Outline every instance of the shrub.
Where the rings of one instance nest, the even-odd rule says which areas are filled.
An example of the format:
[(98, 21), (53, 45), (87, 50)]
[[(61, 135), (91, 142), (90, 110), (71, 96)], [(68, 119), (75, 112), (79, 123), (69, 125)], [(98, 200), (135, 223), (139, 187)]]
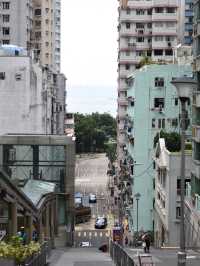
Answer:
[(29, 242), (31, 243), (27, 245), (23, 245), (21, 240), (20, 237), (16, 236), (15, 236), (10, 239), (12, 240), (7, 243), (2, 241), (1, 243), (0, 241), (0, 260), (1, 258), (6, 259), (11, 259), (15, 260), (16, 263), (19, 264), (23, 262), (28, 258), (35, 254), (40, 252), (41, 248), (40, 249), (40, 244), (35, 242)]

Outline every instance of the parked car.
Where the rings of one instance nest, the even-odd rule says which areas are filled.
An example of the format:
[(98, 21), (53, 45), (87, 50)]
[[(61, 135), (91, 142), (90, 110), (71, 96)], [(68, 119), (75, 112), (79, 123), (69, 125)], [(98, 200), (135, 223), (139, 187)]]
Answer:
[(107, 226), (107, 218), (105, 217), (98, 217), (95, 222), (95, 229), (105, 229)]
[(89, 193), (89, 203), (96, 203), (97, 201), (96, 195), (91, 193), (90, 195)]

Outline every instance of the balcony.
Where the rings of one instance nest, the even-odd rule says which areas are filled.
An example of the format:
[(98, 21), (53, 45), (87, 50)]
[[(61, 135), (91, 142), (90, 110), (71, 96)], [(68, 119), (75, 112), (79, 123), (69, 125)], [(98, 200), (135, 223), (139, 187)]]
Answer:
[(198, 125), (193, 125), (192, 130), (192, 135), (193, 139), (197, 142), (200, 142), (200, 126)]
[(119, 98), (118, 99), (118, 104), (121, 106), (128, 106), (128, 101), (126, 97), (121, 97)]
[(134, 22), (147, 22), (145, 23), (151, 22), (152, 18), (152, 16), (147, 14), (141, 15), (129, 16), (131, 15), (129, 15), (124, 14), (120, 16), (120, 22), (131, 22), (129, 23)]
[(197, 106), (195, 107), (200, 107), (200, 91), (195, 91), (193, 94), (193, 105)]
[(193, 195), (192, 196), (191, 190), (191, 186), (188, 182), (187, 184), (186, 187), (186, 199), (187, 201), (194, 210), (199, 211), (200, 211), (200, 195), (196, 193)]
[(171, 22), (178, 21), (178, 17), (176, 13), (152, 13), (152, 21), (155, 22), (163, 22), (161, 21), (165, 22), (167, 21)]
[(197, 160), (193, 159), (192, 164), (191, 171), (193, 174), (194, 175), (198, 178), (200, 179), (200, 160)]

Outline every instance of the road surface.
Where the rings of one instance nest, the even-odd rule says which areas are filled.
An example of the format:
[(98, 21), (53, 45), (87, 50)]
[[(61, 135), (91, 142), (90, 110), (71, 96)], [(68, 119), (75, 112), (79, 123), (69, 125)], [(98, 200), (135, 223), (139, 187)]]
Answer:
[[(94, 154), (92, 155), (85, 155), (80, 158), (77, 158), (76, 164), (75, 181), (75, 191), (83, 194), (83, 202), (85, 206), (91, 206), (92, 217), (89, 222), (83, 223), (76, 225), (76, 232), (75, 237), (76, 245), (79, 245), (79, 242), (84, 241), (92, 241), (95, 246), (95, 238), (97, 247), (101, 241), (104, 242), (105, 235), (110, 234), (110, 230), (114, 223), (112, 213), (111, 215), (110, 201), (107, 188), (108, 182), (107, 170), (108, 164), (108, 160), (104, 154)], [(108, 220), (108, 225), (105, 231), (101, 235), (100, 231), (94, 229), (95, 219), (99, 216), (106, 216)], [(97, 203), (89, 204), (89, 195), (91, 192), (97, 196)]]

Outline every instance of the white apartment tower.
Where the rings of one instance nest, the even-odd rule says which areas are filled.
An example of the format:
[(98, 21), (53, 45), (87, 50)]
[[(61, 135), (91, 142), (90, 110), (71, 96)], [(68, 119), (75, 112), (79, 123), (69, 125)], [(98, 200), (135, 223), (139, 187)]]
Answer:
[(119, 0), (119, 23), (118, 27), (119, 35), (118, 74), (118, 159), (123, 161), (123, 150), (125, 141), (124, 126), (126, 118), (126, 112), (128, 104), (127, 93), (127, 86), (126, 79), (128, 75), (132, 74), (134, 70), (140, 66), (142, 60), (144, 61), (149, 59), (156, 62), (163, 61), (172, 62), (174, 54), (173, 48), (178, 44), (178, 29), (179, 7), (179, 0)]
[(0, 2), (0, 23), (1, 27), (0, 32), (0, 44), (10, 44), (20, 46), (28, 50), (35, 49), (36, 52), (43, 66), (47, 66), (53, 71), (58, 73), (60, 70), (60, 28), (61, 6), (61, 0), (5, 0)]
[(31, 43), (33, 23), (33, 11), (32, 0), (3, 0), (5, 1), (0, 1), (0, 26), (1, 24), (0, 33), (0, 45), (5, 44), (11, 44), (20, 46), (30, 50), (31, 46)]
[(33, 0), (34, 18), (34, 25), (33, 29), (34, 33), (33, 44), (34, 48), (36, 49), (41, 61), (42, 65), (45, 65), (49, 67), (54, 71), (59, 72), (60, 70), (60, 27), (61, 5), (61, 0)]

